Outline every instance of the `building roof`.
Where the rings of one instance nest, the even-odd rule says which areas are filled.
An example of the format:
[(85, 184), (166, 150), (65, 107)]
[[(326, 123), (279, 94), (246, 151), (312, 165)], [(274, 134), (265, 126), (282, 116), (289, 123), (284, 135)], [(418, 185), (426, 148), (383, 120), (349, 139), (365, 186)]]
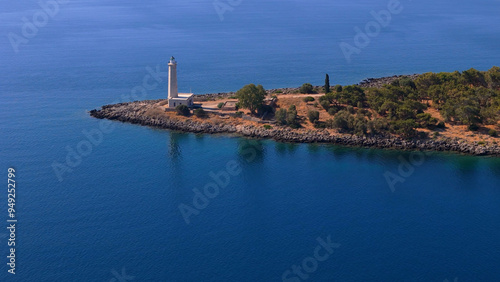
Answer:
[(192, 93), (178, 93), (178, 97), (174, 98), (168, 98), (171, 100), (177, 100), (181, 101), (186, 100), (190, 98), (195, 95)]

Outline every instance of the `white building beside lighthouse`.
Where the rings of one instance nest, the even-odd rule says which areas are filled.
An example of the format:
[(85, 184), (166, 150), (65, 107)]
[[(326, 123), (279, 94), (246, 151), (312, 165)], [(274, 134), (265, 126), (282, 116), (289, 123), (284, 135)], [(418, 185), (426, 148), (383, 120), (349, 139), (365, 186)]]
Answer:
[(194, 93), (178, 93), (177, 80), (177, 63), (172, 56), (168, 64), (169, 68), (168, 89), (168, 104), (169, 108), (174, 108), (180, 105), (185, 105), (189, 107), (193, 107), (193, 99)]

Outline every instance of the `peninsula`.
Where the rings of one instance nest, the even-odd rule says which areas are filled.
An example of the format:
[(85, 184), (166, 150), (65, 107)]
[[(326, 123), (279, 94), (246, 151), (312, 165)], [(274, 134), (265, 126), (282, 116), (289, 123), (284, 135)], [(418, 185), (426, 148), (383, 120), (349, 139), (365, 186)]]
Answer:
[[(467, 154), (500, 156), (500, 146), (497, 132), (500, 128), (500, 67), (494, 67), (484, 72), (473, 69), (461, 72), (445, 73), (427, 73), (419, 75), (397, 76), (375, 79), (368, 79), (356, 85), (344, 86), (338, 85), (331, 87), (329, 76), (325, 75), (325, 86), (313, 86), (307, 83), (298, 88), (289, 88), (266, 90), (260, 85), (249, 84), (236, 92), (199, 95), (186, 94), (176, 96), (177, 82), (169, 80), (169, 95), (167, 99), (139, 101), (109, 105), (90, 111), (90, 115), (96, 118), (115, 120), (148, 126), (197, 133), (226, 133), (257, 138), (267, 138), (285, 142), (328, 143), (352, 146), (415, 150), (451, 151)], [(176, 65), (172, 58), (168, 66)]]

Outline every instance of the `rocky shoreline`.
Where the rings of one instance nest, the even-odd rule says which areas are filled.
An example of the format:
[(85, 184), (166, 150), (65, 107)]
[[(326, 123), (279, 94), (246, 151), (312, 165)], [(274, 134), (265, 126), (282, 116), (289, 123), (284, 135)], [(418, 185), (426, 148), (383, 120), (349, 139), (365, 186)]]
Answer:
[(383, 85), (390, 84), (394, 81), (400, 78), (407, 77), (412, 79), (412, 80), (416, 79), (419, 75), (420, 74), (414, 74), (410, 75), (397, 75), (389, 77), (375, 78), (369, 78), (362, 81), (358, 84), (360, 87), (367, 88), (372, 87), (377, 88), (381, 88)]
[(103, 106), (101, 109), (90, 110), (90, 115), (96, 118), (113, 120), (146, 126), (195, 133), (219, 134), (217, 133), (236, 134), (246, 137), (271, 139), (284, 142), (307, 143), (326, 143), (360, 147), (366, 147), (403, 150), (418, 150), (447, 151), (473, 155), (481, 155), (500, 156), (500, 146), (496, 145), (479, 144), (478, 142), (467, 142), (458, 139), (436, 140), (431, 139), (419, 140), (406, 140), (395, 137), (363, 137), (347, 134), (332, 134), (326, 130), (319, 129), (315, 130), (295, 129), (284, 127), (275, 127), (267, 129), (260, 125), (235, 125), (227, 123), (220, 123), (200, 122), (188, 118), (178, 119), (172, 119), (165, 115), (147, 114), (152, 110), (159, 110), (158, 103), (164, 100), (151, 100), (147, 101), (140, 101)]

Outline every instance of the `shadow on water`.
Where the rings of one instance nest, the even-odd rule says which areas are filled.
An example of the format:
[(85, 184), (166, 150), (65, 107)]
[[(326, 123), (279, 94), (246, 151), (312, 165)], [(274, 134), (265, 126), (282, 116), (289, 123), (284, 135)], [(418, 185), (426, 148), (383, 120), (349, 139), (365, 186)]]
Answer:
[[(470, 156), (447, 152), (419, 151), (407, 151), (391, 150), (371, 148), (361, 148), (345, 146), (334, 144), (305, 144), (278, 142), (267, 140), (240, 138), (236, 138), (237, 146), (237, 155), (241, 165), (246, 165), (254, 163), (262, 163), (266, 156), (266, 147), (274, 143), (275, 152), (279, 156), (294, 155), (301, 146), (305, 145), (308, 152), (315, 155), (325, 153), (330, 154), (338, 161), (346, 159), (366, 160), (370, 162), (375, 162), (387, 166), (398, 166), (404, 161), (410, 161), (416, 159), (422, 159), (422, 165), (426, 166), (429, 162), (446, 164), (455, 171), (456, 175), (464, 177), (470, 177), (478, 172), (478, 168), (484, 165), (495, 175), (500, 175), (500, 158), (492, 157), (484, 157)], [(189, 134), (181, 132), (169, 131), (168, 150), (168, 157), (174, 165), (182, 160), (182, 150), (180, 145), (183, 140), (189, 138)], [(193, 134), (194, 138), (199, 142), (203, 142), (207, 137), (203, 134)]]
[(278, 155), (279, 155), (283, 156), (288, 154), (292, 155), (296, 152), (299, 147), (300, 144), (294, 143), (275, 142), (275, 149)]
[(309, 153), (316, 154), (321, 152), (321, 145), (317, 143), (309, 143), (311, 144), (307, 144), (307, 149)]
[(452, 152), (422, 151), (409, 151), (369, 148), (360, 148), (331, 144), (309, 144), (307, 149), (311, 152), (316, 152), (323, 148), (334, 156), (338, 160), (349, 158), (354, 158), (358, 160), (366, 160), (379, 163), (386, 165), (398, 165), (404, 162), (422, 162), (419, 166), (430, 162), (446, 164), (454, 169), (458, 175), (469, 176), (475, 174), (483, 163), (496, 175), (500, 175), (500, 158), (496, 157), (487, 157), (464, 155)]
[(205, 139), (205, 135), (207, 134), (194, 134), (196, 141), (200, 141), (200, 142), (204, 140)]
[(496, 176), (500, 177), (500, 157), (495, 157), (497, 158), (493, 158), (489, 160), (488, 159), (489, 165), (490, 172)]
[(188, 139), (188, 135), (184, 133), (176, 132), (172, 131), (168, 131), (169, 138), (167, 142), (168, 153), (167, 157), (173, 161), (177, 162), (181, 160), (182, 160), (182, 152), (180, 144), (182, 140)]
[(237, 138), (238, 147), (238, 151), (237, 149), (239, 159), (241, 164), (262, 163), (264, 159), (266, 154), (265, 149), (265, 141), (255, 139)]
[(324, 146), (327, 152), (333, 155), (337, 160), (341, 160), (350, 157), (357, 157), (359, 158), (362, 154), (363, 153), (359, 151), (362, 150), (368, 150), (366, 149), (354, 148), (350, 147), (337, 145), (333, 144), (325, 144)]
[(476, 173), (477, 172), (477, 168), (480, 162), (480, 157), (466, 156), (462, 156), (451, 160), (451, 158), (450, 157), (450, 161), (452, 161), (452, 165), (457, 175), (464, 176), (470, 176)]

